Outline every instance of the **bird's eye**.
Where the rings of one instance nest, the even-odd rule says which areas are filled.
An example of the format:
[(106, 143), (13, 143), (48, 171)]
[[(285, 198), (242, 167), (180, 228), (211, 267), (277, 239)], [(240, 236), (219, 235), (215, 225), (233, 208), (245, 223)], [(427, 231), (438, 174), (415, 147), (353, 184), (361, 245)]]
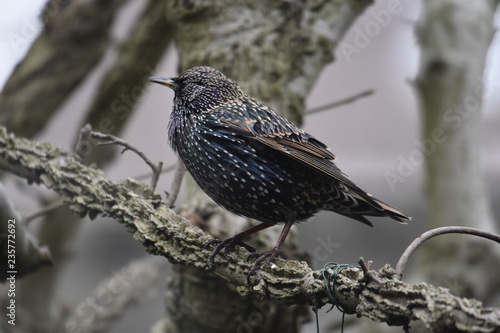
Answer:
[(173, 80), (176, 86), (180, 88), (184, 86), (184, 83), (182, 79), (180, 79), (177, 77), (178, 78), (174, 78)]

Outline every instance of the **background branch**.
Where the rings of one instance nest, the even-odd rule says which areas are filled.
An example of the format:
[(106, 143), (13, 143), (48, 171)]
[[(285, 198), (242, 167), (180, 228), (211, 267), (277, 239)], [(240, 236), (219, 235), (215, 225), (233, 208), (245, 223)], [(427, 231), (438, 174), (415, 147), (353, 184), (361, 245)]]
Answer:
[(65, 324), (65, 332), (81, 332), (90, 333), (107, 332), (112, 325), (125, 313), (125, 310), (133, 304), (142, 302), (150, 296), (154, 290), (159, 287), (158, 281), (162, 275), (160, 270), (165, 267), (165, 262), (161, 258), (149, 257), (132, 261), (99, 283), (92, 294), (76, 307)]
[[(91, 104), (85, 112), (85, 116), (80, 126), (88, 123), (95, 129), (101, 132), (116, 135), (120, 133), (136, 111), (137, 105), (144, 94), (150, 76), (156, 75), (156, 67), (165, 53), (172, 38), (173, 30), (166, 17), (166, 1), (150, 0), (145, 3), (142, 11), (130, 30), (125, 41), (116, 49), (116, 58), (110, 68), (104, 73), (103, 78), (96, 90), (96, 95)], [(107, 148), (92, 149), (87, 156), (87, 163), (95, 163), (102, 167), (112, 161), (115, 156), (116, 149)]]
[(447, 227), (435, 228), (424, 233), (418, 237), (409, 245), (400, 258), (396, 266), (396, 272), (399, 278), (401, 279), (406, 265), (411, 255), (426, 241), (436, 236), (446, 234), (455, 233), (472, 235), (485, 238), (500, 243), (500, 236), (492, 233), (473, 228), (464, 227), (456, 226), (449, 226)]
[(367, 97), (373, 94), (374, 94), (375, 90), (374, 89), (370, 89), (361, 92), (354, 95), (338, 101), (312, 108), (306, 111), (305, 115), (310, 115), (318, 113), (325, 111), (344, 105), (355, 102), (356, 101), (362, 98)]
[[(8, 221), (15, 220), (15, 238), (13, 244), (15, 248), (15, 268), (10, 270), (17, 271), (17, 277), (21, 277), (27, 275), (45, 265), (50, 265), (52, 261), (49, 248), (31, 235), (28, 231), (24, 220), (16, 209), (8, 196), (2, 183), (0, 183), (0, 261), (3, 267), (7, 268), (7, 252)], [(0, 270), (0, 281), (5, 281), (7, 274), (7, 269)]]
[(48, 1), (43, 13), (44, 28), (40, 35), (31, 46), (26, 56), (16, 67), (0, 94), (0, 122), (19, 135), (30, 137), (41, 131), (47, 122), (71, 93), (87, 76), (98, 63), (106, 51), (107, 42), (110, 36), (108, 32), (114, 21), (116, 10), (127, 0), (113, 0), (107, 1), (92, 0), (88, 1)]

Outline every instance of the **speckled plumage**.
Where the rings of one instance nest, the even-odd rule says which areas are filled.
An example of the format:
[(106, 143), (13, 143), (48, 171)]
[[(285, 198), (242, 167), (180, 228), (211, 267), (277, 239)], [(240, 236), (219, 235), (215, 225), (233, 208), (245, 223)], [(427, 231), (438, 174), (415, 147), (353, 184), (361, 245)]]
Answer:
[[(289, 224), (305, 220), (321, 210), (329, 210), (371, 225), (364, 216), (387, 216), (398, 221), (404, 221), (410, 219), (399, 211), (366, 193), (349, 180), (332, 161), (335, 157), (323, 143), (301, 130), (265, 105), (249, 96), (232, 81), (213, 68), (202, 66), (187, 70), (178, 77), (168, 79), (152, 77), (151, 81), (169, 86), (175, 91), (174, 104), (168, 128), (169, 141), (198, 185), (217, 203), (231, 212), (258, 220), (268, 225), (284, 222)], [(244, 233), (232, 240), (240, 245)]]

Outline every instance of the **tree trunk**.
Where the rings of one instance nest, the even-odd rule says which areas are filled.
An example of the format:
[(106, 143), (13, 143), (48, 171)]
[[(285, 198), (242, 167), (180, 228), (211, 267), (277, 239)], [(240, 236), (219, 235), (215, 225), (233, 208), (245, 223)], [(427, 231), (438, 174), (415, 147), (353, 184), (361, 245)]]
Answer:
[[(425, 157), (426, 175), (426, 189), (429, 220), (429, 228), (452, 225), (471, 226), (487, 231), (496, 231), (480, 163), (481, 109), (483, 98), (495, 89), (483, 76), (486, 55), (494, 33), (493, 16), (499, 1), (483, 0), (477, 1), (455, 0), (426, 0), (418, 30), (418, 34), (422, 49), (422, 57), (417, 82), (423, 125), (422, 153)], [(500, 289), (500, 283), (497, 273), (490, 267), (500, 267), (500, 252), (498, 246), (493, 243), (466, 236), (455, 237), (450, 236), (428, 243), (419, 266), (419, 273), (426, 276), (425, 280), (445, 286), (462, 295), (486, 299)]]

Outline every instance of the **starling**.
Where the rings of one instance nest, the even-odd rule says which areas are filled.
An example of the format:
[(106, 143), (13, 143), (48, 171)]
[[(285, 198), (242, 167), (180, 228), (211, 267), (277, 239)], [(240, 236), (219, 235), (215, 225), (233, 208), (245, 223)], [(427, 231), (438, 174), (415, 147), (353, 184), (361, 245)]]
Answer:
[(335, 155), (321, 142), (309, 134), (299, 129), (289, 121), (264, 104), (246, 94), (237, 84), (215, 69), (207, 66), (193, 67), (174, 78), (151, 77), (149, 81), (167, 86), (175, 91), (174, 103), (168, 126), (168, 135), (170, 144), (201, 189), (218, 204), (233, 213), (258, 220), (262, 223), (219, 243), (208, 259), (208, 265), (212, 266), (216, 254), (222, 250), (226, 251), (236, 245), (242, 246), (252, 252), (256, 250), (242, 241), (245, 237), (276, 224), (284, 223), (284, 228), (275, 247), (270, 251), (258, 255), (251, 271), (252, 274), (262, 261), (275, 259), (293, 223), (304, 221), (321, 210), (332, 211), (372, 226), (365, 216), (384, 216), (403, 222), (410, 219), (398, 210), (365, 192), (352, 182), (333, 162)]

